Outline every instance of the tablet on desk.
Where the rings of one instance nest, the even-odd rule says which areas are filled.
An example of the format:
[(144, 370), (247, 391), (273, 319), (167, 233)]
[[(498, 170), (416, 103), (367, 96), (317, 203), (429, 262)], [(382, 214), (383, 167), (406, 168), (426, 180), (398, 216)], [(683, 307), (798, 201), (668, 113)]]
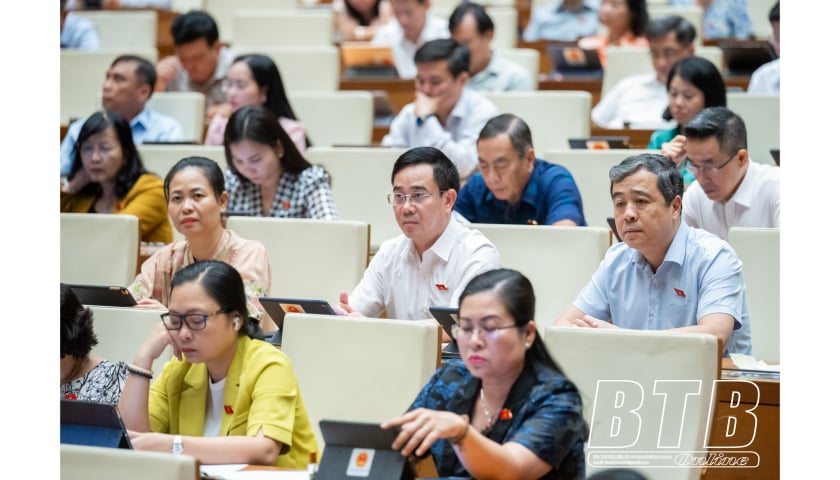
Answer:
[(305, 313), (329, 315), (336, 315), (330, 304), (324, 300), (270, 297), (260, 297), (259, 301), (270, 317), (274, 322), (278, 329), (272, 340), (272, 343), (281, 344), (283, 324), (286, 313)]
[(398, 72), (396, 68), (392, 50), (389, 46), (375, 46), (367, 42), (343, 42), (340, 46), (341, 61), (344, 67), (344, 77), (349, 78), (399, 78)]
[(630, 136), (593, 136), (595, 137), (579, 138), (569, 138), (568, 142), (571, 149), (607, 150), (612, 149), (630, 149)]
[(325, 446), (318, 471), (318, 477), (333, 480), (354, 480), (360, 478), (398, 480), (412, 480), (416, 478), (414, 471), (407, 458), (390, 447), (399, 433), (399, 428), (384, 430), (376, 423), (344, 421), (324, 419), (319, 424)]
[(555, 42), (547, 45), (547, 52), (552, 61), (553, 68), (554, 72), (566, 75), (600, 76), (603, 75), (603, 70), (597, 50), (587, 49), (582, 48), (575, 42)]
[(441, 354), (442, 358), (460, 358), (460, 354), (456, 342), (452, 333), (452, 326), (458, 322), (458, 308), (445, 306), (433, 306), (429, 308), (433, 316), (443, 328), (447, 335), (450, 337), (451, 341), (442, 349)]
[(82, 305), (89, 305), (113, 307), (134, 307), (137, 303), (126, 287), (114, 286), (82, 285), (75, 285), (67, 284), (76, 296)]
[(126, 428), (116, 407), (110, 404), (68, 399), (62, 399), (60, 414), (60, 442), (67, 444), (131, 449), (132, 447)]

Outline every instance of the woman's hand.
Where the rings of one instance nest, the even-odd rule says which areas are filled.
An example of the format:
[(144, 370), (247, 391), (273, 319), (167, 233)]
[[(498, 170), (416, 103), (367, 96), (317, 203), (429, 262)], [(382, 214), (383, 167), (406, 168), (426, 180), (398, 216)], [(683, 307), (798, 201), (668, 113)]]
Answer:
[(139, 432), (128, 429), (128, 433), (133, 449), (143, 451), (171, 452), (172, 449), (173, 435), (154, 432)]
[[(402, 455), (407, 457), (413, 453), (418, 456), (424, 455), (436, 440), (461, 436), (465, 430), (465, 418), (452, 412), (432, 410), (421, 408), (406, 413), (399, 417), (387, 421), (381, 424), (382, 429), (388, 429), (399, 426), (400, 432), (392, 445), (393, 450), (400, 450)], [(466, 428), (470, 428), (467, 423)]]
[(171, 331), (165, 328), (162, 322), (155, 326), (139, 349), (134, 363), (138, 366), (144, 368), (150, 368), (153, 361), (161, 356), (167, 345), (171, 345), (173, 350), (173, 356), (182, 360), (182, 353), (172, 335), (177, 335), (178, 331)]
[(678, 135), (670, 142), (664, 143), (661, 147), (661, 154), (673, 161), (678, 168), (680, 168), (684, 162), (686, 157), (686, 152), (685, 148), (686, 142), (686, 137), (682, 135)]
[(78, 170), (72, 179), (67, 181), (62, 188), (62, 191), (69, 194), (75, 194), (82, 190), (89, 182), (90, 184), (90, 179), (83, 167), (82, 169)]

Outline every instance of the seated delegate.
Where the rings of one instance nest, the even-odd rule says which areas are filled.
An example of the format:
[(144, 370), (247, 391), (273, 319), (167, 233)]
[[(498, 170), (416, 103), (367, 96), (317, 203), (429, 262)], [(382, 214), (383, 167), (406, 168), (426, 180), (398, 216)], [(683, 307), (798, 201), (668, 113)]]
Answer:
[[(234, 268), (223, 262), (209, 260), (194, 263), (177, 272), (171, 281), (171, 298), (169, 311), (161, 315), (162, 323), (154, 328), (134, 358), (119, 406), (134, 448), (138, 450), (168, 452), (190, 455), (204, 464), (260, 464), (296, 469), (307, 468), (311, 452), (317, 452), (318, 448), (292, 367), (286, 355), (264, 340), (257, 320), (249, 316), (241, 277)], [(149, 368), (169, 345), (175, 354), (154, 382)]]
[(581, 479), (585, 473), (584, 444), (588, 436), (588, 428), (582, 415), (581, 397), (575, 385), (567, 378), (548, 352), (539, 334), (534, 320), (535, 298), (531, 282), (519, 272), (507, 269), (494, 269), (476, 276), (466, 287), (459, 300), (459, 322), (451, 329), (462, 357), (447, 362), (436, 372), (411, 405), (407, 413), (383, 423), (382, 429), (399, 427), (399, 434), (392, 447), (406, 456), (432, 454), (439, 475), (476, 478), (545, 479)]

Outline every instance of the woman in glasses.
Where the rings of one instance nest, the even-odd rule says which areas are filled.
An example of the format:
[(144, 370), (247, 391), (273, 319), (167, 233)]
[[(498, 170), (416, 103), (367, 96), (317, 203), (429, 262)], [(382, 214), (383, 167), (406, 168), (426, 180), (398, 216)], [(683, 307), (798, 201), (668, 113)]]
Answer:
[(270, 265), (267, 251), (261, 242), (242, 238), (224, 226), (222, 216), (227, 209), (229, 194), (225, 189), (224, 175), (216, 162), (204, 157), (186, 157), (177, 162), (169, 171), (163, 183), (163, 189), (171, 222), (184, 239), (169, 244), (161, 248), (142, 264), (140, 272), (128, 288), (141, 308), (167, 309), (170, 299), (170, 282), (175, 273), (194, 262), (202, 260), (219, 260), (231, 264), (241, 275), (252, 315), (262, 320), (261, 327), (267, 331), (275, 330), (276, 326), (259, 304), (259, 297), (268, 295), (270, 291)]
[(128, 214), (136, 216), (139, 222), (140, 240), (144, 242), (172, 242), (171, 226), (166, 216), (165, 201), (162, 188), (162, 180), (157, 176), (146, 171), (134, 143), (128, 120), (115, 112), (104, 110), (93, 114), (84, 122), (73, 150), (73, 162), (66, 181), (61, 190), (61, 212), (82, 213)]
[[(223, 262), (209, 260), (194, 263), (178, 271), (172, 279), (169, 311), (161, 315), (162, 323), (154, 329), (141, 347), (131, 365), (119, 407), (135, 449), (191, 455), (204, 464), (256, 464), (301, 469), (308, 465), (311, 453), (318, 448), (292, 367), (286, 355), (264, 340), (257, 320), (249, 316), (241, 277), (234, 268)], [(150, 367), (169, 344), (174, 355), (153, 383)]]
[(496, 269), (477, 275), (466, 287), (459, 299), (459, 323), (452, 329), (461, 357), (447, 362), (435, 373), (405, 414), (382, 424), (383, 429), (399, 427), (400, 431), (394, 445), (405, 455), (423, 456), (431, 452), (440, 476), (484, 478), (551, 479), (584, 478), (584, 446), (589, 430), (583, 418), (580, 395), (575, 385), (568, 380), (548, 352), (538, 333), (534, 319), (535, 298), (531, 282), (519, 272), (507, 269)]

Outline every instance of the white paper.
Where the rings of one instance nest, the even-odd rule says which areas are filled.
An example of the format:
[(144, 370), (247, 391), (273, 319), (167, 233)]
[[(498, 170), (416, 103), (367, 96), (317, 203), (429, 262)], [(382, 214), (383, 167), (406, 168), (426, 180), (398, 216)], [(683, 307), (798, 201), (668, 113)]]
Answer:
[(780, 365), (767, 365), (764, 361), (758, 360), (753, 356), (733, 353), (729, 356), (737, 368), (741, 369), (774, 372), (780, 372)]

